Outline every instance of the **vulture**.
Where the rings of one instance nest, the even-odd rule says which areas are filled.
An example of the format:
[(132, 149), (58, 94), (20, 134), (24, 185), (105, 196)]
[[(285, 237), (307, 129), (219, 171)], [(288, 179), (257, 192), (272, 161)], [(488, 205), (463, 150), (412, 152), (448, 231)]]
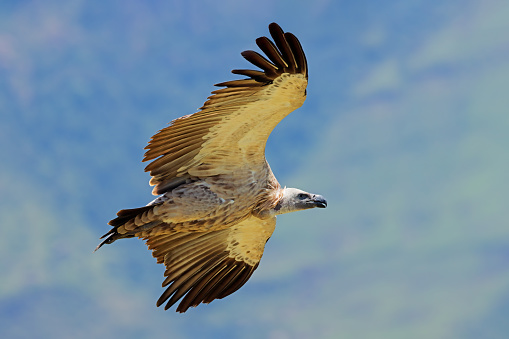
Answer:
[(217, 84), (221, 89), (214, 90), (199, 111), (174, 120), (152, 137), (147, 146), (143, 161), (151, 161), (144, 170), (150, 173), (150, 183), (157, 198), (144, 207), (120, 210), (115, 218), (108, 223), (113, 227), (104, 235), (96, 250), (119, 239), (136, 237), (144, 240), (159, 264), (163, 263), (166, 269), (162, 286), (166, 288), (157, 302), (157, 306), (164, 304), (166, 310), (181, 300), (175, 311), (186, 312), (189, 308), (228, 296), (244, 285), (259, 265), (266, 243), (275, 229), (277, 215), (318, 207), (325, 208), (327, 203), (323, 196), (306, 192), (301, 189), (281, 187), (266, 160), (265, 153), (266, 141), (277, 124), (290, 113), (302, 105), (305, 100), (308, 75), (307, 61), (299, 40), (292, 34), (282, 30), (278, 24), (272, 22), (268, 28), (273, 41), (266, 37), (256, 38), (256, 43), (266, 57), (252, 50), (241, 52), (242, 56), (261, 70), (236, 69), (231, 72), (246, 78)]

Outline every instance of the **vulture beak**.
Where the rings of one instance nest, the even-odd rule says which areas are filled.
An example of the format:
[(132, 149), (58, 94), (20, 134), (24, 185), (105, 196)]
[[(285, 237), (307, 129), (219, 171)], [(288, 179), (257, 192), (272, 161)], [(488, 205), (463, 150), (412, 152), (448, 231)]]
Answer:
[(315, 204), (315, 207), (322, 208), (326, 208), (327, 206), (327, 202), (323, 196), (319, 195), (314, 195), (312, 199), (313, 199), (313, 203)]

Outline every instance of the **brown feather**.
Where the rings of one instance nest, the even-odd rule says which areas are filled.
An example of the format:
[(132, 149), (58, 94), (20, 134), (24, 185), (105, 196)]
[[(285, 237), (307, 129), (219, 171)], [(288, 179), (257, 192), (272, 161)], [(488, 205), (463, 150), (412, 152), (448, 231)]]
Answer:
[(204, 263), (209, 261), (211, 257), (213, 258), (222, 253), (227, 256), (222, 249), (220, 245), (214, 244), (216, 245), (210, 245), (201, 251), (197, 255), (196, 253), (188, 257), (183, 258), (178, 264), (171, 268), (171, 270), (166, 277), (163, 283), (163, 287), (171, 282), (178, 285), (178, 280), (176, 279), (181, 279), (186, 272), (198, 270), (205, 266)]
[(176, 128), (171, 132), (159, 135), (158, 137), (150, 142), (150, 147), (146, 147), (146, 149), (151, 148), (147, 153), (168, 143), (172, 144), (182, 139), (199, 137), (207, 133), (209, 128), (215, 126), (215, 123), (211, 123), (207, 124), (201, 123), (203, 124), (197, 124), (186, 129), (180, 129)]
[(238, 275), (245, 269), (243, 264), (240, 262), (231, 260), (230, 264), (231, 268), (226, 275), (222, 278), (220, 282), (214, 286), (204, 298), (204, 303), (209, 303), (216, 299), (220, 299), (219, 297), (223, 292), (224, 290), (228, 288)]
[(275, 45), (266, 37), (261, 37), (257, 39), (256, 38), (256, 42), (259, 47), (277, 67), (278, 69), (283, 70), (288, 67), (288, 65), (283, 58)]
[(216, 84), (214, 85), (216, 86), (237, 87), (258, 87), (263, 85), (263, 83), (261, 83), (253, 79), (243, 79), (239, 80), (236, 80), (228, 81)]
[(296, 72), (303, 74), (307, 77), (308, 77), (307, 63), (307, 60), (302, 48), (302, 47), (298, 39), (291, 33), (285, 33), (285, 36), (287, 41), (291, 47), (296, 63)]
[(157, 176), (164, 177), (165, 172), (176, 172), (179, 168), (192, 159), (198, 154), (199, 150), (196, 145), (191, 145), (184, 149), (183, 149), (176, 153), (172, 154), (166, 154), (159, 158), (155, 160), (146, 167), (146, 171), (150, 171), (152, 176)]
[(203, 265), (201, 269), (195, 271), (191, 271), (186, 275), (183, 276), (185, 280), (182, 284), (178, 284), (178, 286), (175, 290), (175, 292), (170, 299), (165, 307), (165, 309), (169, 308), (183, 296), (192, 289), (193, 289), (197, 282), (210, 271), (214, 269), (219, 261), (227, 256), (223, 253), (211, 258)]
[(208, 293), (222, 278), (228, 271), (228, 259), (218, 264), (211, 270), (208, 271), (195, 285), (186, 295), (179, 305), (179, 309), (176, 311), (184, 312), (190, 307), (194, 307), (198, 305), (203, 302), (204, 298)]
[(284, 68), (284, 71), (290, 73), (295, 73), (296, 66), (296, 62), (294, 56), (290, 47), (286, 39), (283, 31), (279, 25), (273, 23), (269, 25), (269, 31), (275, 43), (282, 55), (282, 56), (288, 65), (289, 66)]
[(273, 76), (279, 74), (280, 74), (277, 67), (260, 54), (256, 52), (251, 50), (246, 50), (248, 51), (243, 51), (241, 54), (246, 60), (265, 71), (265, 73), (269, 76)]
[(254, 271), (258, 265), (254, 267), (249, 265), (244, 264), (242, 269), (231, 281), (220, 294), (216, 298), (221, 299), (233, 293), (243, 286), (251, 276)]
[[(163, 294), (158, 301), (159, 305), (163, 303), (174, 293), (175, 293), (168, 302), (164, 309), (168, 309), (170, 307), (182, 297), (186, 293), (191, 289), (194, 283), (206, 273), (206, 272), (214, 267), (214, 263), (219, 261), (226, 257), (226, 253), (219, 253), (211, 258), (205, 258), (205, 262), (202, 266), (204, 269), (199, 268), (195, 270), (190, 269), (185, 273), (179, 276), (176, 280), (171, 283)], [(194, 266), (199, 266), (202, 262), (197, 262)]]
[[(223, 88), (215, 90), (210, 93), (214, 95), (212, 95), (207, 98), (210, 99), (219, 97), (216, 95), (221, 94), (239, 95), (245, 93), (252, 93), (258, 91), (259, 89), (250, 87), (246, 88), (230, 87), (226, 87), (228, 88)], [(265, 74), (262, 72), (261, 72), (261, 73)]]
[(257, 81), (264, 83), (268, 83), (272, 81), (274, 79), (269, 77), (263, 72), (255, 70), (239, 69), (235, 69), (231, 71), (234, 74), (242, 75), (247, 76)]

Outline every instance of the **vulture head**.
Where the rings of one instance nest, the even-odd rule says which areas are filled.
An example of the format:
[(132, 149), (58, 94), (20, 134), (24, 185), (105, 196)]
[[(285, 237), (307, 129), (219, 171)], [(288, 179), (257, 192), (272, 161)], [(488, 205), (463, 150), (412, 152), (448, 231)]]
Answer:
[(323, 208), (327, 207), (327, 202), (323, 196), (306, 192), (302, 190), (294, 188), (284, 188), (282, 197), (274, 209), (275, 209), (276, 214), (282, 214), (302, 210), (318, 207), (319, 208)]

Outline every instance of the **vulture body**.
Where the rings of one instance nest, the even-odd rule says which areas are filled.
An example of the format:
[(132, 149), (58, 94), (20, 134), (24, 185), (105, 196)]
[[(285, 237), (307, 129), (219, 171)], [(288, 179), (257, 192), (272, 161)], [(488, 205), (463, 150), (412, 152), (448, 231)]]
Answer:
[(123, 238), (137, 237), (145, 240), (154, 257), (166, 266), (164, 285), (166, 289), (157, 302), (157, 306), (164, 304), (166, 310), (183, 298), (176, 309), (184, 313), (188, 308), (228, 296), (242, 286), (250, 277), (259, 264), (266, 243), (275, 229), (276, 215), (316, 207), (327, 207), (324, 197), (292, 188), (282, 188), (274, 176), (265, 158), (265, 144), (272, 130), (284, 117), (302, 105), (305, 99), (308, 73), (306, 58), (299, 42), (293, 34), (284, 32), (277, 24), (273, 23), (268, 26), (274, 43), (265, 36), (255, 40), (268, 59), (253, 51), (245, 51), (241, 55), (261, 70), (232, 70), (234, 74), (245, 75), (246, 79), (224, 82), (216, 85), (224, 88), (215, 90), (198, 112), (174, 120), (150, 139), (143, 161), (151, 161), (145, 169), (151, 176), (150, 184), (154, 185), (153, 194), (160, 196), (144, 207), (121, 210), (109, 224), (114, 227), (103, 236), (104, 240), (97, 248)]

